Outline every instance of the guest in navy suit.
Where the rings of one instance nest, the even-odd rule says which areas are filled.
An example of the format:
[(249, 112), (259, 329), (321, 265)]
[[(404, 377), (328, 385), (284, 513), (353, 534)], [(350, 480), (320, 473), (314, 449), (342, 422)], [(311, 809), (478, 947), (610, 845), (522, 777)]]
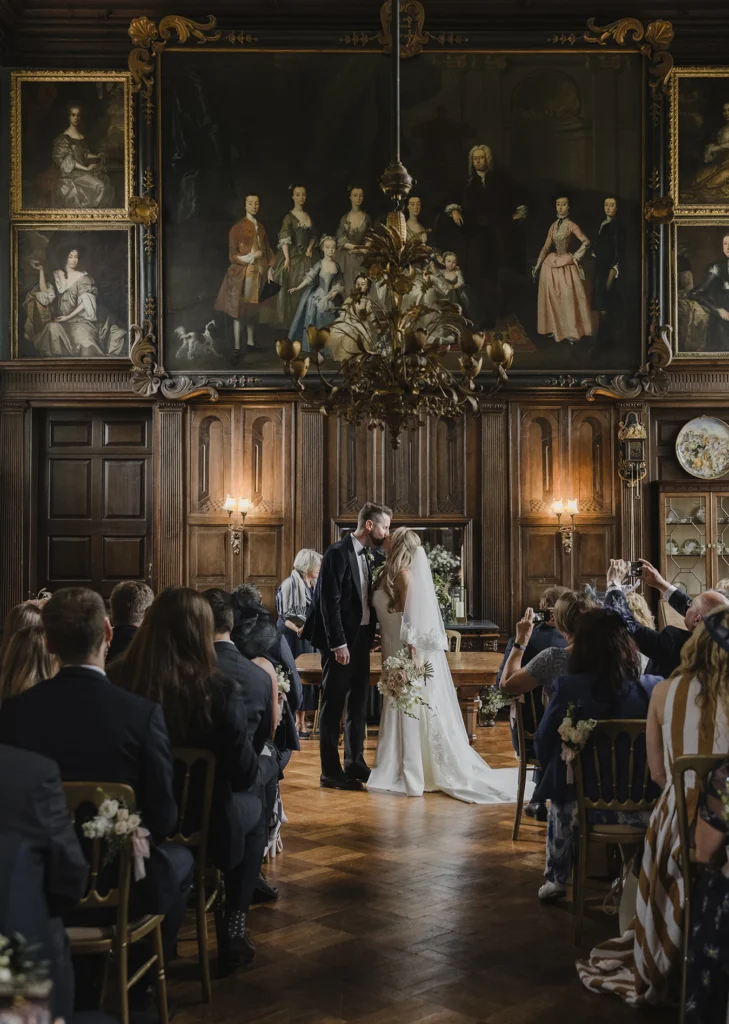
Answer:
[[(582, 719), (646, 719), (651, 691), (659, 677), (641, 675), (638, 651), (622, 619), (616, 612), (606, 609), (593, 609), (580, 616), (569, 663), (569, 674), (559, 678), (534, 740), (536, 753), (545, 770), (534, 799), (550, 800), (545, 873), (545, 883), (539, 890), (540, 900), (551, 900), (564, 896), (571, 869), (576, 828), (576, 792), (574, 784), (567, 782), (567, 766), (561, 755), (561, 739), (558, 731), (570, 704), (575, 705)], [(627, 778), (627, 769), (623, 764), (615, 781), (619, 797), (625, 800), (633, 780)], [(646, 760), (645, 742), (636, 749), (633, 779), (642, 778)], [(596, 778), (587, 759), (585, 765), (585, 788), (588, 796), (596, 797)], [(608, 821), (627, 824), (644, 824), (641, 820), (622, 815)], [(603, 767), (603, 777), (610, 777), (610, 760)]]

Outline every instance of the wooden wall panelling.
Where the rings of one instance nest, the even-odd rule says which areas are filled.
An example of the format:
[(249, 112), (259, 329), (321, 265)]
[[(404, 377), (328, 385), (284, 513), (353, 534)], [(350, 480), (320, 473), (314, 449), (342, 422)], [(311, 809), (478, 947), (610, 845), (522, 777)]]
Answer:
[(599, 591), (604, 591), (606, 583), (606, 571), (610, 558), (620, 556), (616, 538), (617, 532), (615, 523), (586, 523), (577, 519), (573, 543), (573, 551), (571, 557), (567, 556), (570, 564), (571, 578), (563, 584), (580, 591), (587, 585), (594, 587)]
[(563, 550), (560, 536), (555, 526), (526, 523), (520, 526), (519, 533), (518, 561), (519, 575), (515, 578), (520, 582), (514, 589), (518, 591), (516, 600), (511, 609), (512, 621), (507, 623), (509, 633), (513, 635), (513, 626), (528, 605), (537, 608), (540, 594), (547, 586), (559, 584), (563, 585), (565, 571), (564, 566), (565, 554)]
[(27, 510), (24, 504), (26, 451), (25, 424), (27, 413), (27, 403), (15, 402), (5, 402), (0, 405), (0, 506), (2, 510), (2, 527), (0, 531), (0, 614), (3, 619), (11, 608), (26, 597), (23, 574), (23, 560), (22, 555), (25, 545), (25, 521)]
[(401, 521), (421, 517), (427, 515), (427, 498), (425, 492), (425, 483), (427, 471), (428, 426), (422, 429), (415, 429), (401, 432), (399, 448), (393, 449), (388, 434), (380, 434), (377, 446), (383, 471), (382, 476), (382, 490), (384, 503), (393, 510), (394, 518)]
[(480, 547), (482, 604), (473, 604), (483, 616), (496, 622), (502, 629), (508, 631), (511, 619), (510, 554), (509, 476), (512, 462), (508, 457), (510, 448), (506, 403), (494, 402), (482, 405), (481, 418), (481, 463), (480, 467), (481, 493), (481, 542)]
[(562, 439), (560, 408), (555, 406), (522, 406), (514, 404), (512, 416), (512, 434), (518, 457), (519, 472), (514, 481), (517, 502), (511, 508), (517, 515), (535, 517), (552, 516), (552, 501), (563, 496), (562, 465)]
[(325, 447), (325, 417), (315, 410), (298, 407), (295, 411), (296, 433), (296, 498), (294, 502), (295, 530), (295, 549), (309, 548), (324, 553), (325, 492), (325, 470), (328, 460), (328, 451)]
[[(640, 493), (620, 480), (616, 475), (616, 486), (619, 490), (620, 498), (620, 556), (631, 561), (644, 557), (653, 558), (653, 553), (646, 545), (646, 537), (651, 535), (646, 532), (647, 498), (650, 489), (647, 478), (640, 484)], [(649, 462), (649, 448), (652, 431), (649, 403), (620, 403), (616, 408), (616, 422), (624, 421), (629, 412), (636, 412), (647, 431), (646, 450), (646, 458)]]
[(578, 522), (585, 516), (603, 516), (614, 517), (616, 511), (615, 502), (615, 448), (616, 430), (613, 407), (600, 407), (592, 405), (587, 408), (569, 408), (563, 416), (566, 420), (569, 458), (569, 472), (565, 481), (566, 493), (555, 497), (577, 498), (579, 511)]
[(155, 588), (158, 592), (168, 586), (183, 584), (188, 578), (185, 537), (186, 532), (185, 515), (185, 417), (190, 410), (180, 402), (160, 403), (155, 408), (155, 520), (156, 525), (154, 571)]
[(207, 404), (190, 406), (187, 419), (188, 429), (187, 513), (189, 554), (188, 577), (191, 586), (201, 590), (210, 587), (230, 588), (232, 574), (232, 552), (227, 525), (228, 519), (223, 507), (227, 494), (242, 496), (235, 473), (232, 438), (233, 407)]
[[(429, 484), (428, 491), (429, 507), (423, 514), (464, 516), (468, 514), (466, 506), (467, 426), (468, 422), (463, 416), (455, 420), (431, 419), (428, 424), (429, 452)], [(480, 468), (476, 464), (475, 468), (477, 473)]]
[[(328, 481), (327, 487), (330, 523), (337, 521), (351, 521), (355, 519), (359, 510), (366, 500), (377, 500), (377, 494), (383, 490), (383, 481), (377, 479), (377, 467), (383, 464), (383, 442), (387, 439), (378, 431), (371, 431), (363, 424), (356, 426), (332, 416), (328, 421), (329, 452), (334, 453), (334, 458), (327, 463)], [(333, 539), (331, 526), (324, 540), (325, 548)]]

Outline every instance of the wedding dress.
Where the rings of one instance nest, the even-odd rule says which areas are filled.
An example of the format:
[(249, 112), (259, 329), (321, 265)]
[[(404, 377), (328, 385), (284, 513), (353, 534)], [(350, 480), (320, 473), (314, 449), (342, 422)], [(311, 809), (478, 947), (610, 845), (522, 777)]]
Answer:
[(424, 792), (439, 791), (462, 801), (482, 804), (516, 801), (516, 771), (491, 769), (470, 745), (446, 656), (447, 642), (426, 553), (418, 547), (411, 563), (411, 577), (403, 613), (389, 612), (387, 595), (381, 587), (374, 592), (373, 603), (380, 624), (383, 662), (409, 644), (415, 648), (417, 661), (430, 663), (434, 673), (423, 688), (423, 697), (429, 707), (419, 706), (416, 720), (395, 709), (387, 698), (383, 701), (376, 758), (367, 786), (369, 791), (385, 791), (410, 796), (421, 796)]

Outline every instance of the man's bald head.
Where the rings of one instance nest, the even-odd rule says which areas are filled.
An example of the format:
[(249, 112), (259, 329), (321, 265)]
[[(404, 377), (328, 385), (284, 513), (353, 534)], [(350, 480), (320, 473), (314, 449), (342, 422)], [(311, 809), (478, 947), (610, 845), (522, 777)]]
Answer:
[(717, 590), (709, 590), (698, 595), (693, 601), (686, 613), (684, 621), (687, 629), (692, 632), (703, 618), (712, 611), (720, 609), (721, 607), (729, 605), (729, 601), (726, 596)]

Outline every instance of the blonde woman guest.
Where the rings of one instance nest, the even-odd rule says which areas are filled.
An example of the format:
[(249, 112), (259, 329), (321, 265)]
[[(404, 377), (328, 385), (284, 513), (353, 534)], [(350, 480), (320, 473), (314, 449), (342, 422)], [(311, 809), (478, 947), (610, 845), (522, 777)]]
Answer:
[[(647, 735), (648, 760), (653, 780), (664, 788), (648, 827), (638, 886), (636, 915), (626, 933), (593, 949), (588, 961), (577, 962), (578, 976), (587, 988), (616, 995), (631, 1005), (657, 1004), (667, 999), (671, 974), (680, 971), (683, 942), (684, 889), (680, 865), (680, 848), (675, 791), (671, 780), (673, 764), (678, 757), (690, 754), (713, 754), (725, 757), (729, 742), (729, 607), (722, 605), (706, 614), (682, 649), (679, 669), (654, 687), (648, 712)], [(696, 778), (686, 776), (689, 819), (695, 820), (700, 792)]]
[(44, 629), (40, 624), (23, 626), (12, 633), (4, 649), (2, 667), (0, 671), (0, 703), (24, 692), (34, 686), (40, 681), (55, 676), (57, 669), (55, 659), (48, 653)]
[(515, 786), (504, 773), (490, 768), (470, 745), (446, 656), (447, 641), (428, 560), (417, 533), (407, 528), (399, 528), (382, 543), (388, 558), (374, 593), (372, 603), (380, 624), (383, 660), (396, 655), (406, 646), (415, 662), (430, 665), (432, 672), (422, 693), (426, 704), (417, 708), (415, 717), (409, 717), (384, 698), (376, 759), (367, 784), (369, 791), (382, 791), (416, 797), (428, 791), (439, 791), (465, 802), (480, 804), (510, 802), (515, 799)]
[[(626, 601), (635, 621), (650, 629), (655, 630), (656, 626), (654, 617), (651, 612), (647, 602), (644, 596), (636, 591), (626, 594)], [(650, 659), (647, 655), (640, 653), (641, 667), (641, 672), (645, 674)]]
[[(312, 604), (314, 589), (318, 580), (322, 557), (319, 553), (312, 549), (301, 549), (294, 559), (293, 570), (289, 577), (281, 583), (276, 593), (277, 629), (286, 639), (295, 659), (306, 653), (315, 653), (316, 649), (302, 636), (304, 625)], [(318, 703), (319, 686), (304, 686), (303, 691), (303, 703), (296, 712), (296, 726), (299, 738), (311, 738), (306, 726), (306, 713), (316, 711)]]
[(527, 667), (522, 668), (522, 658), (534, 628), (534, 611), (528, 607), (524, 616), (516, 625), (516, 639), (502, 672), (500, 687), (506, 695), (517, 696), (542, 686), (546, 700), (551, 696), (555, 679), (568, 671), (568, 665), (577, 625), (581, 616), (598, 605), (589, 594), (568, 592), (557, 599), (554, 606), (553, 622), (567, 642), (567, 647), (548, 647), (530, 660)]
[(39, 602), (30, 600), (19, 603), (10, 610), (3, 624), (2, 639), (0, 646), (0, 674), (2, 673), (6, 652), (14, 634), (19, 630), (28, 626), (41, 625), (41, 610)]

